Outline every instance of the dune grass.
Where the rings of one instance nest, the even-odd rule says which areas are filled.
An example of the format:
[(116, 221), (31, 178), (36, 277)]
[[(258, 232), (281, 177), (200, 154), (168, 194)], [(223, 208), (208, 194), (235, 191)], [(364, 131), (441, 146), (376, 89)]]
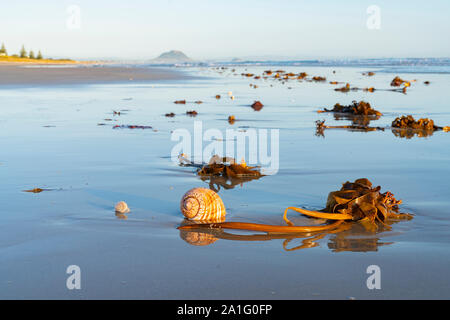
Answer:
[(74, 60), (68, 59), (37, 59), (23, 58), (15, 56), (0, 56), (0, 63), (11, 63), (15, 64), (19, 63), (30, 64), (74, 64), (79, 62)]

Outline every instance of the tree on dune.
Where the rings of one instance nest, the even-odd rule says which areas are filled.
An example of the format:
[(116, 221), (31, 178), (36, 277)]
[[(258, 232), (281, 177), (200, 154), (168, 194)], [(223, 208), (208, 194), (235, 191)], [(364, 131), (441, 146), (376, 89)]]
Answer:
[(5, 46), (3, 42), (0, 50), (0, 54), (3, 54), (7, 55), (7, 51)]
[(22, 48), (20, 52), (20, 58), (27, 58), (27, 53), (24, 46), (22, 46)]

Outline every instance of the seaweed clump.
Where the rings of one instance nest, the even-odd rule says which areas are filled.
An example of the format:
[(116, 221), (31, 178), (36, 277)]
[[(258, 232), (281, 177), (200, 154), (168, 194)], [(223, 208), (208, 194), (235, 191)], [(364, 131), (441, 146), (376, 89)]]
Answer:
[(236, 162), (234, 158), (226, 157), (219, 157), (218, 155), (214, 155), (207, 164), (203, 163), (194, 163), (189, 160), (185, 154), (180, 154), (178, 157), (181, 166), (197, 167), (197, 175), (199, 175), (201, 180), (208, 183), (211, 190), (218, 192), (221, 188), (228, 189), (233, 189), (235, 186), (258, 179), (264, 176), (260, 171), (258, 167), (248, 167), (244, 161), (239, 164)]
[(262, 175), (257, 167), (253, 167), (247, 166), (245, 162), (239, 163), (241, 164), (236, 163), (235, 159), (226, 157), (213, 156), (210, 160), (208, 164), (205, 165), (196, 173), (201, 176), (220, 176), (228, 178), (251, 177), (261, 177)]
[(392, 193), (388, 191), (384, 193), (380, 192), (381, 186), (373, 187), (371, 182), (367, 178), (362, 178), (351, 182), (345, 182), (340, 190), (330, 192), (327, 200), (326, 207), (320, 211), (313, 211), (291, 207), (285, 210), (284, 220), (288, 223), (291, 222), (286, 218), (287, 210), (291, 209), (311, 217), (320, 218), (324, 218), (332, 220), (350, 220), (355, 221), (368, 222), (373, 224), (378, 221), (384, 225), (388, 219), (411, 219), (413, 215), (409, 214), (399, 213), (399, 206), (403, 201), (397, 200)]
[(369, 116), (369, 115), (378, 117), (382, 115), (382, 113), (376, 110), (371, 107), (370, 103), (363, 101), (358, 102), (354, 101), (350, 105), (346, 106), (336, 103), (333, 108), (333, 109), (330, 110), (326, 108), (323, 108), (325, 109), (317, 111), (320, 113), (324, 112), (347, 113), (354, 115), (356, 115)]
[(264, 106), (260, 101), (256, 101), (250, 106), (256, 111), (260, 111), (263, 107)]
[(299, 73), (297, 79), (300, 80), (301, 80), (307, 77), (308, 75), (308, 74), (304, 72), (300, 72), (302, 73)]
[(194, 110), (190, 111), (188, 111), (185, 113), (189, 116), (194, 117), (198, 115), (198, 112)]
[(408, 87), (412, 84), (408, 81), (404, 80), (397, 76), (391, 81), (390, 85), (396, 87), (401, 86), (402, 84), (406, 87)]
[(427, 137), (433, 135), (434, 131), (438, 130), (442, 130), (447, 131), (448, 126), (443, 128), (435, 125), (433, 120), (426, 118), (422, 118), (415, 120), (413, 116), (410, 115), (406, 116), (397, 117), (392, 123), (392, 131), (394, 135), (398, 137), (410, 139), (416, 135), (419, 137)]
[(433, 131), (438, 129), (438, 127), (434, 125), (434, 121), (430, 119), (426, 118), (422, 118), (418, 120), (416, 120), (410, 115), (406, 116), (397, 117), (392, 123), (392, 127), (401, 128), (419, 129), (424, 130)]
[(23, 190), (23, 192), (36, 193), (40, 193), (44, 191), (45, 191), (45, 189), (39, 188), (36, 188), (28, 190)]
[(113, 126), (113, 129), (152, 129), (152, 126), (140, 125), (117, 125)]
[(346, 92), (350, 91), (351, 87), (350, 89), (350, 84), (348, 83), (346, 83), (346, 85), (342, 87), (333, 89), (336, 91), (345, 92)]
[[(327, 212), (333, 212), (351, 215), (354, 221), (360, 220), (366, 218), (373, 223), (375, 220), (382, 221), (386, 221), (389, 217), (398, 218), (399, 205), (402, 203), (402, 200), (396, 200), (393, 194), (388, 191), (384, 193), (380, 192), (381, 186), (372, 187), (372, 183), (366, 178), (361, 178), (352, 182), (346, 181), (340, 190), (329, 193), (325, 210)], [(409, 218), (410, 214), (405, 217)]]

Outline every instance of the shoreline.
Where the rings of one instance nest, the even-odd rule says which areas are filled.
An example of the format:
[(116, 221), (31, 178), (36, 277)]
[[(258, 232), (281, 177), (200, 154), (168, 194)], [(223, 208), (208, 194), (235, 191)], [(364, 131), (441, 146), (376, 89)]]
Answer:
[(43, 59), (22, 58), (10, 56), (0, 56), (0, 65), (38, 65), (59, 64), (57, 65), (66, 64), (85, 64), (102, 63), (99, 61), (80, 61), (68, 59), (47, 59), (43, 58)]
[(67, 64), (52, 64), (0, 63), (0, 88), (3, 86), (49, 86), (85, 84), (116, 83), (149, 82), (164, 80), (180, 80), (193, 78), (182, 72), (167, 68), (160, 67), (118, 66), (113, 66), (102, 63), (101, 65), (94, 65), (94, 63), (84, 63), (79, 62)]

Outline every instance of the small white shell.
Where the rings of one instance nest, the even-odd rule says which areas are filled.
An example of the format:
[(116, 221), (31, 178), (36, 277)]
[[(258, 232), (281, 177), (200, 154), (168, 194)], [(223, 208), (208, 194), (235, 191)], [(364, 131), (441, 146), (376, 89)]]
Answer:
[(223, 202), (217, 193), (212, 190), (204, 188), (194, 188), (185, 193), (180, 202), (180, 208), (184, 216), (188, 219), (198, 221), (221, 222), (225, 220), (226, 211)]
[(121, 201), (117, 203), (115, 207), (115, 212), (121, 214), (129, 213), (130, 211), (130, 210), (128, 206), (124, 201)]

